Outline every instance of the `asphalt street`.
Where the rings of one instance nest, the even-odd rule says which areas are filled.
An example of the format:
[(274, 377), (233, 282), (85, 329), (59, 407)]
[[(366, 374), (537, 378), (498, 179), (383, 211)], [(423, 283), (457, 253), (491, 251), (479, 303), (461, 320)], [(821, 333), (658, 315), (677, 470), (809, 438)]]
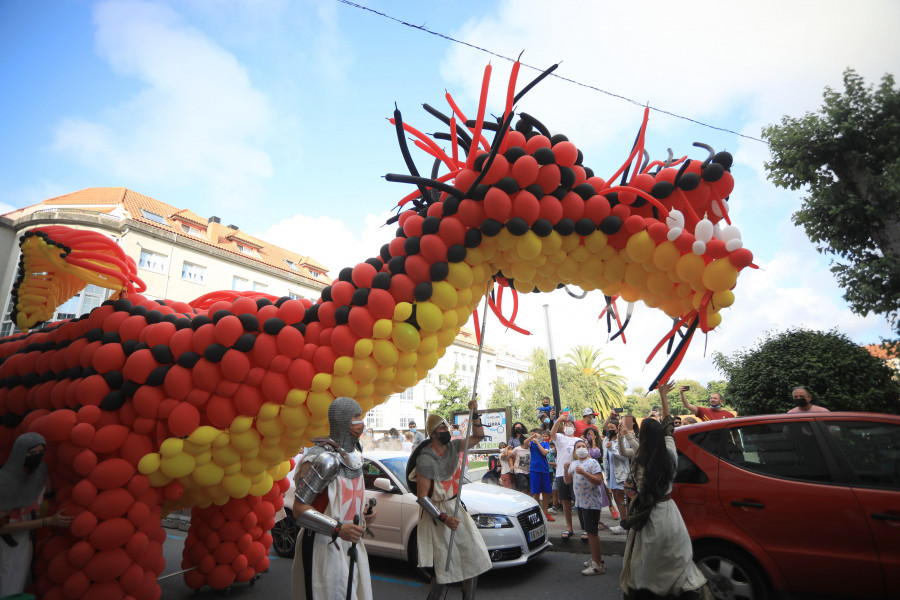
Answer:
[[(558, 551), (548, 551), (537, 557), (525, 566), (491, 571), (479, 578), (478, 592), (481, 597), (493, 600), (512, 600), (569, 597), (584, 597), (621, 598), (621, 593), (618, 584), (622, 563), (622, 556), (604, 556), (607, 567), (606, 575), (586, 577), (579, 574), (587, 555)], [(270, 569), (259, 577), (253, 584), (241, 583), (233, 585), (227, 593), (204, 588), (196, 593), (185, 585), (182, 575), (178, 574), (186, 531), (167, 530), (168, 535), (164, 550), (167, 566), (161, 578), (162, 598), (168, 600), (229, 597), (244, 600), (274, 600), (290, 598), (290, 580), (292, 561), (271, 553)], [(428, 582), (404, 562), (376, 557), (369, 557), (374, 598), (395, 600), (424, 599), (428, 592)], [(448, 600), (462, 598), (458, 587), (449, 592)]]

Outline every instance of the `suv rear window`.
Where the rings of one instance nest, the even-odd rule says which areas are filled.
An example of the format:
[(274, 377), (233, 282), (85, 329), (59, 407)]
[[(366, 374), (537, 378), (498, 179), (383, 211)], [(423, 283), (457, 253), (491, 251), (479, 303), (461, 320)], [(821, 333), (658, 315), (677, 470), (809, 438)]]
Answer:
[(788, 422), (786, 423), (749, 425), (711, 431), (702, 439), (693, 441), (708, 451), (733, 464), (745, 469), (763, 474), (792, 479), (822, 482), (833, 481), (832, 473), (828, 467), (811, 423)]

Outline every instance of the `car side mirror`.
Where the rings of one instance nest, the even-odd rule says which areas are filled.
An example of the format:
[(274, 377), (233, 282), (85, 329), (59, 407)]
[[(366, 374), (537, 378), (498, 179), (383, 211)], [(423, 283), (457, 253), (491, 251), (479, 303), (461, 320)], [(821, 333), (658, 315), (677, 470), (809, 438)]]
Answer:
[(387, 478), (382, 477), (380, 478), (376, 478), (373, 483), (374, 487), (385, 492), (392, 493), (396, 491), (396, 488), (392, 482)]

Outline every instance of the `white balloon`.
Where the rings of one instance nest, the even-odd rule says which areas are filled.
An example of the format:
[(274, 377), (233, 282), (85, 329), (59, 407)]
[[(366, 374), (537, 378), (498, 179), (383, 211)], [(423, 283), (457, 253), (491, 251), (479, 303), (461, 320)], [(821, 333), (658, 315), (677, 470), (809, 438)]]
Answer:
[(679, 238), (683, 230), (679, 227), (675, 227), (668, 230), (667, 237), (669, 241), (674, 241)]
[(738, 249), (742, 248), (743, 244), (741, 239), (732, 239), (726, 242), (726, 251), (732, 252)]
[(734, 239), (741, 240), (741, 235), (739, 229), (733, 225), (728, 225), (722, 228), (722, 234), (721, 239), (727, 242)]
[(670, 211), (668, 216), (666, 218), (666, 223), (670, 229), (674, 227), (683, 228), (685, 223), (684, 216), (682, 212), (676, 209)]
[(712, 238), (714, 228), (712, 222), (705, 218), (700, 220), (695, 227), (694, 235), (697, 240), (706, 243)]
[(706, 250), (706, 242), (697, 240), (693, 243), (692, 248), (693, 253), (699, 255), (703, 255)]

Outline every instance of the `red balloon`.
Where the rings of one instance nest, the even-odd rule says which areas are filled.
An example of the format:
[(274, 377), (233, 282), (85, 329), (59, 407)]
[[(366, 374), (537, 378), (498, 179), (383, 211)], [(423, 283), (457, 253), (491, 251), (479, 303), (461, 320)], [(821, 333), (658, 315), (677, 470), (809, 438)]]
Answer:
[(509, 164), (507, 160), (503, 154), (497, 154), (495, 157), (482, 181), (485, 184), (492, 185), (508, 175), (510, 171)]
[(68, 551), (67, 556), (69, 564), (76, 568), (81, 568), (95, 555), (95, 548), (87, 541), (82, 540), (74, 544)]
[(122, 345), (117, 343), (110, 343), (102, 346), (95, 351), (92, 357), (92, 367), (99, 373), (107, 373), (111, 371), (119, 371), (123, 368), (126, 358)]
[(581, 219), (585, 208), (585, 203), (579, 194), (572, 192), (568, 192), (560, 202), (563, 212), (563, 217), (570, 219), (574, 222), (576, 222)]
[(135, 468), (125, 460), (120, 458), (111, 458), (99, 463), (92, 473), (89, 475), (89, 479), (100, 489), (107, 490), (124, 486), (135, 473)]
[(86, 447), (90, 445), (95, 433), (95, 430), (93, 426), (87, 423), (80, 422), (71, 429), (70, 438), (72, 442), (82, 447)]
[(459, 244), (463, 244), (465, 240), (465, 227), (461, 221), (454, 216), (442, 218), (439, 227), (438, 234), (448, 246)]
[(486, 216), (502, 223), (506, 223), (509, 219), (512, 213), (512, 203), (508, 194), (496, 187), (493, 187), (488, 190), (484, 200), (484, 208)]
[(404, 218), (401, 224), (407, 237), (420, 237), (422, 234), (422, 224), (425, 219), (417, 214), (410, 212), (407, 217)]
[(213, 394), (207, 404), (206, 413), (211, 425), (221, 429), (225, 429), (229, 427), (234, 419), (237, 415), (234, 404), (231, 399)]
[(286, 324), (291, 325), (301, 322), (305, 315), (305, 309), (299, 301), (295, 299), (290, 299), (283, 303), (279, 308), (279, 316)]
[(407, 257), (405, 264), (406, 275), (414, 282), (418, 283), (425, 281), (431, 281), (430, 269), (432, 265), (420, 254)]
[(715, 259), (722, 258), (728, 255), (728, 252), (724, 241), (716, 239), (712, 239), (706, 243), (706, 253), (710, 258)]
[[(345, 281), (337, 281), (332, 285), (331, 296), (333, 301), (339, 306), (350, 304), (356, 288), (352, 283)], [(320, 312), (322, 307), (320, 305)], [(321, 317), (321, 311), (319, 316)]]
[[(62, 593), (68, 600), (78, 600), (84, 597), (91, 585), (91, 581), (83, 571), (74, 571), (65, 581), (62, 588)], [(45, 594), (43, 598), (48, 598)]]
[(558, 188), (561, 182), (561, 173), (559, 167), (554, 164), (548, 164), (540, 167), (538, 176), (536, 182), (542, 189), (545, 194), (550, 194)]
[(84, 507), (88, 507), (96, 497), (98, 492), (96, 486), (87, 479), (83, 479), (74, 485), (72, 489), (71, 496), (72, 501)]
[(337, 358), (337, 355), (331, 347), (323, 346), (316, 351), (313, 362), (313, 363), (318, 373), (333, 373), (334, 363)]
[[(74, 411), (64, 410), (60, 410), (51, 412), (42, 419), (42, 423), (41, 432), (47, 441), (56, 442), (61, 442), (67, 440), (70, 436), (71, 431), (78, 421)], [(97, 376), (102, 380), (103, 377)]]
[(194, 331), (190, 328), (185, 328), (175, 332), (172, 336), (169, 342), (169, 346), (172, 353), (176, 359), (184, 353), (192, 350), (193, 335)]
[(351, 277), (353, 284), (358, 287), (371, 287), (372, 281), (377, 272), (373, 266), (367, 263), (361, 263), (353, 266)]
[(129, 429), (121, 425), (114, 424), (104, 426), (97, 430), (90, 446), (93, 451), (97, 454), (101, 454), (113, 452), (120, 448), (129, 434)]
[[(372, 336), (375, 319), (367, 307), (359, 306), (351, 308), (348, 320), (348, 324), (353, 333), (360, 338), (368, 338)], [(353, 349), (351, 346), (349, 355), (353, 353)]]
[(100, 522), (96, 528), (89, 535), (88, 540), (92, 546), (98, 550), (108, 550), (121, 547), (131, 538), (134, 533), (134, 527), (131, 522), (124, 518), (116, 518)]
[(681, 235), (673, 242), (677, 249), (684, 254), (692, 252), (693, 244), (695, 240), (694, 236), (687, 231), (683, 231)]
[[(410, 277), (405, 274), (392, 275), (389, 290), (393, 298), (398, 302), (412, 302), (414, 299), (414, 292), (415, 284)], [(308, 334), (309, 329), (307, 329), (307, 340)]]
[(247, 354), (234, 349), (230, 349), (224, 353), (221, 363), (222, 374), (229, 380), (235, 382), (243, 382), (251, 368), (251, 364)]
[(749, 266), (753, 260), (753, 255), (751, 251), (745, 248), (741, 248), (732, 252), (729, 256), (730, 262), (739, 270)]
[(126, 552), (123, 548), (115, 548), (98, 552), (85, 566), (84, 570), (88, 577), (95, 582), (104, 583), (116, 579), (124, 573), (133, 562)]
[(276, 344), (280, 354), (290, 359), (298, 357), (302, 351), (304, 343), (304, 338), (302, 333), (294, 327), (287, 326), (281, 329), (276, 338)]
[(210, 587), (214, 589), (225, 589), (235, 581), (236, 575), (230, 565), (218, 565), (211, 570), (207, 576), (207, 582)]
[(96, 466), (97, 462), (96, 454), (89, 449), (84, 449), (76, 456), (73, 462), (73, 468), (78, 475), (86, 476), (93, 471)]
[(144, 575), (144, 570), (136, 563), (130, 566), (119, 578), (119, 583), (124, 591), (132, 595), (136, 593), (140, 588)]
[(645, 229), (645, 222), (644, 218), (636, 215), (631, 215), (626, 219), (624, 223), (624, 227), (630, 234), (635, 234)]
[(233, 403), (235, 409), (241, 414), (249, 416), (256, 416), (264, 402), (264, 398), (259, 388), (241, 384), (234, 398)]
[[(334, 300), (320, 303), (317, 313), (319, 322), (323, 328), (333, 327), (336, 323), (335, 314), (336, 310), (340, 304)], [(341, 283), (345, 283), (352, 288), (353, 286), (347, 282), (338, 282)], [(343, 304), (345, 305), (349, 304), (349, 300)]]
[(530, 227), (538, 218), (540, 213), (540, 204), (536, 197), (530, 192), (523, 189), (515, 194), (512, 205), (512, 215), (524, 219)]
[(203, 325), (195, 331), (192, 337), (192, 351), (198, 354), (202, 354), (208, 346), (216, 341), (215, 334), (215, 324), (211, 323), (208, 323)]
[(182, 402), (177, 405), (168, 416), (168, 425), (171, 432), (178, 437), (186, 437), (200, 426), (200, 413), (194, 405), (186, 402)]
[(172, 323), (166, 321), (162, 321), (148, 326), (142, 336), (144, 340), (151, 348), (157, 345), (168, 345), (172, 337), (176, 331), (176, 326)]
[(123, 370), (123, 376), (127, 379), (139, 384), (144, 384), (152, 371), (160, 365), (153, 359), (150, 349), (142, 349), (134, 352), (127, 358), (125, 366)]
[(485, 219), (485, 213), (483, 203), (470, 199), (465, 199), (460, 202), (458, 210), (459, 219), (466, 227), (473, 228), (479, 228)]
[[(260, 389), (264, 398), (270, 402), (282, 405), (291, 387), (287, 378), (284, 374), (270, 371), (264, 377)], [(242, 392), (239, 390), (238, 395)], [(249, 388), (254, 390), (257, 388)], [(236, 403), (238, 398), (236, 395)]]
[(231, 311), (234, 315), (247, 314), (257, 314), (257, 306), (254, 299), (247, 297), (240, 297), (235, 299), (231, 307)]
[[(253, 351), (253, 359), (256, 364), (267, 368), (271, 361), (278, 353), (276, 338), (268, 334), (262, 333), (257, 336)], [(309, 335), (310, 329), (317, 330), (311, 326), (315, 324), (318, 328), (322, 326), (317, 323), (311, 323), (307, 329), (306, 342), (310, 341)]]
[(113, 519), (127, 514), (129, 510), (134, 503), (134, 497), (126, 490), (119, 488), (111, 490), (102, 490), (92, 502), (88, 508), (99, 519)]
[(387, 319), (392, 318), (396, 303), (390, 293), (386, 290), (374, 288), (370, 290), (367, 306), (371, 314), (374, 319)]
[(662, 242), (667, 239), (668, 229), (667, 224), (657, 221), (648, 227), (648, 232), (650, 236), (654, 241), (658, 242)]
[(568, 167), (572, 167), (577, 159), (578, 151), (577, 147), (572, 142), (566, 141), (556, 143), (552, 148), (557, 164)]
[(77, 537), (87, 537), (93, 529), (95, 529), (98, 523), (97, 517), (91, 511), (85, 511), (75, 516), (70, 526), (70, 530), (73, 535)]
[(230, 347), (234, 345), (237, 340), (244, 332), (243, 326), (240, 320), (236, 316), (230, 315), (219, 320), (215, 325), (215, 337), (217, 342), (223, 346)]
[(548, 220), (553, 225), (555, 225), (559, 222), (563, 215), (563, 209), (559, 200), (553, 196), (545, 195), (540, 200), (540, 211), (539, 218)]
[[(151, 515), (149, 505), (142, 502), (135, 502), (128, 510), (126, 515), (135, 527), (139, 527), (146, 523), (150, 516)], [(144, 535), (146, 537), (142, 532), (140, 535)]]
[(122, 323), (131, 315), (125, 311), (111, 313), (107, 318), (105, 318), (101, 327), (104, 332), (117, 332)]
[(402, 237), (396, 237), (388, 244), (391, 257), (405, 256), (406, 252), (404, 246), (406, 238)]
[(471, 169), (462, 169), (456, 176), (454, 180), (454, 187), (464, 192), (468, 191), (472, 184), (479, 174)]
[(545, 147), (550, 149), (551, 143), (550, 139), (542, 135), (535, 135), (528, 139), (524, 148), (527, 154), (533, 154), (537, 149)]
[(168, 483), (163, 490), (163, 496), (165, 500), (172, 502), (179, 500), (184, 495), (184, 486), (177, 480)]
[(439, 235), (435, 234), (429, 234), (423, 236), (420, 241), (420, 253), (429, 263), (442, 262), (447, 261), (447, 245)]
[(293, 360), (288, 370), (288, 377), (292, 385), (297, 388), (305, 390), (310, 389), (313, 378), (315, 374), (315, 370), (310, 362), (301, 358)]

